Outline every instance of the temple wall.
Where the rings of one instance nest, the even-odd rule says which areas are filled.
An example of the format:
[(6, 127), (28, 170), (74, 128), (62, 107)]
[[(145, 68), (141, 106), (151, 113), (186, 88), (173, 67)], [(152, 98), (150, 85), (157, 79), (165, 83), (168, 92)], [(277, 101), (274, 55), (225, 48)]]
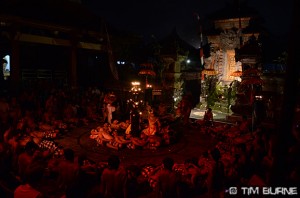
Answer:
[[(239, 28), (239, 18), (235, 18), (235, 19), (216, 20), (214, 24), (217, 29), (221, 29), (224, 30), (234, 28), (232, 27)], [(243, 29), (247, 27), (249, 25), (250, 17), (243, 17), (245, 18), (241, 18), (241, 28)]]

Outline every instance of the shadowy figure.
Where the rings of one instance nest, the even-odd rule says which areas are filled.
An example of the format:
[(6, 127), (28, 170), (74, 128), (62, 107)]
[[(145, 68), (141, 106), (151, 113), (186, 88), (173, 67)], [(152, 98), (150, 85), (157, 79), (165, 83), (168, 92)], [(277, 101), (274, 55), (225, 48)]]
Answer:
[(39, 198), (44, 197), (40, 191), (36, 189), (38, 188), (37, 187), (42, 180), (44, 173), (44, 167), (42, 166), (38, 163), (33, 163), (26, 169), (25, 176), (25, 183), (17, 187), (14, 192), (14, 198), (18, 198), (31, 197)]
[(126, 170), (120, 167), (120, 160), (118, 156), (112, 155), (108, 158), (108, 168), (105, 168), (101, 176), (101, 184), (100, 191), (103, 197), (108, 198), (113, 198), (111, 197), (118, 198), (123, 198), (127, 197), (127, 189), (126, 191), (127, 177)]
[(156, 175), (157, 175), (157, 197), (166, 198), (174, 198), (178, 197), (178, 186), (180, 179), (176, 173), (177, 172), (173, 171), (174, 161), (172, 158), (168, 157), (167, 157), (163, 159), (163, 168), (158, 171)]

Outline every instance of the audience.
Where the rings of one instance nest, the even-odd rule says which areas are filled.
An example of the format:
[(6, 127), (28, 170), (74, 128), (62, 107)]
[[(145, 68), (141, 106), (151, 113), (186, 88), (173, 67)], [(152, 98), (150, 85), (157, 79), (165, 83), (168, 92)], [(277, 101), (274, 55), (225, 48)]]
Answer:
[(101, 186), (100, 190), (103, 197), (108, 198), (114, 197), (118, 198), (122, 198), (127, 197), (127, 191), (126, 187), (127, 181), (127, 174), (126, 170), (122, 167), (120, 167), (120, 160), (118, 156), (113, 155), (108, 158), (108, 167), (103, 170), (101, 177)]
[(14, 198), (22, 198), (26, 197), (39, 198), (44, 197), (42, 193), (38, 190), (37, 190), (39, 185), (43, 178), (44, 172), (44, 167), (41, 166), (37, 163), (33, 163), (27, 167), (25, 173), (25, 183), (17, 187), (14, 192)]
[(157, 197), (168, 198), (174, 198), (178, 197), (178, 186), (179, 178), (175, 171), (173, 169), (174, 161), (172, 158), (168, 157), (167, 157), (163, 159), (163, 166), (156, 174), (157, 185), (156, 187), (157, 193)]
[(72, 189), (73, 186), (75, 181), (76, 181), (78, 174), (78, 166), (74, 161), (75, 156), (74, 155), (74, 151), (71, 149), (64, 149), (64, 159), (62, 159), (58, 165), (57, 169), (58, 171), (58, 186), (59, 188), (67, 191), (71, 189)]
[(21, 153), (18, 157), (18, 173), (21, 178), (22, 182), (24, 179), (26, 169), (31, 165), (31, 164), (34, 159), (34, 155), (35, 153), (38, 149), (38, 147), (34, 142), (30, 141), (26, 144), (24, 152)]
[[(113, 155), (109, 157), (104, 167), (92, 162), (85, 156), (77, 156), (71, 148), (62, 149), (54, 140), (65, 135), (73, 128), (83, 126), (92, 121), (100, 121), (103, 116), (101, 110), (104, 93), (98, 90), (90, 89), (80, 94), (72, 90), (43, 90), (43, 94), (33, 89), (28, 92), (24, 90), (20, 97), (0, 96), (0, 180), (10, 187), (15, 197), (40, 197), (47, 196), (49, 192), (60, 197), (89, 197), (94, 187), (99, 191), (102, 197), (140, 197), (150, 192), (145, 191), (141, 181), (146, 181), (156, 197), (182, 197), (202, 195), (206, 197), (223, 197), (228, 187), (233, 186), (267, 186), (271, 184), (270, 177), (271, 171), (274, 161), (274, 138), (276, 134), (260, 126), (254, 130), (245, 115), (239, 125), (211, 125), (213, 118), (212, 111), (208, 109), (204, 120), (198, 123), (219, 141), (215, 148), (198, 156), (194, 159), (189, 158), (184, 162), (175, 162), (171, 157), (166, 157), (163, 161), (163, 165), (153, 165), (146, 178), (140, 171), (146, 163), (134, 167), (122, 167), (118, 156)], [(105, 125), (94, 132), (97, 136), (97, 140), (103, 144), (111, 145), (118, 149), (125, 148), (124, 144), (131, 148), (156, 148), (169, 145), (176, 132), (177, 128), (172, 129), (164, 122), (160, 125), (155, 126), (155, 136), (143, 132), (140, 137), (131, 137), (124, 134), (130, 125), (129, 121), (123, 122), (112, 121), (112, 128), (115, 130), (109, 131), (109, 125)], [(290, 147), (287, 158), (289, 165), (286, 176), (287, 185), (293, 186), (299, 183), (299, 161), (297, 157), (299, 153), (299, 127), (294, 129), (294, 138)], [(149, 125), (161, 120), (152, 120), (149, 121)], [(81, 99), (82, 94), (85, 98)]]
[(225, 180), (224, 173), (224, 167), (223, 162), (219, 159), (221, 159), (221, 155), (220, 151), (216, 148), (214, 148), (210, 153), (212, 158), (212, 162), (208, 176), (207, 181), (208, 193), (208, 197), (215, 198), (219, 197), (223, 197), (224, 191), (225, 191), (224, 186), (224, 178)]

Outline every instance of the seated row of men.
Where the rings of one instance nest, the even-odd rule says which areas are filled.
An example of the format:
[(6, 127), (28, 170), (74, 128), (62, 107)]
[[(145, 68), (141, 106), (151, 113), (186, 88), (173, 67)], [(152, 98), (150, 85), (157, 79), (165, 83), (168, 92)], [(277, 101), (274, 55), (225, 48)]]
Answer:
[(67, 125), (62, 122), (57, 122), (52, 125), (46, 124), (41, 122), (37, 124), (31, 119), (21, 119), (17, 124), (16, 128), (10, 128), (6, 130), (3, 136), (4, 138), (4, 142), (11, 146), (14, 150), (23, 149), (28, 142), (34, 142), (40, 149), (44, 150), (48, 150), (49, 152), (59, 156), (62, 155), (62, 147), (57, 144), (54, 140), (55, 139), (64, 133), (64, 130), (67, 130)]

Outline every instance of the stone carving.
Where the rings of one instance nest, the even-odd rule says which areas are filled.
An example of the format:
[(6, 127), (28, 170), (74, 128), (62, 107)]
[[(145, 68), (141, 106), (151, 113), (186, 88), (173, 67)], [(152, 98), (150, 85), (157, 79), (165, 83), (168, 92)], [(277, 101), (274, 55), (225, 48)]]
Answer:
[(225, 51), (228, 50), (232, 50), (239, 47), (239, 33), (237, 31), (231, 30), (226, 30), (220, 34), (220, 48)]

